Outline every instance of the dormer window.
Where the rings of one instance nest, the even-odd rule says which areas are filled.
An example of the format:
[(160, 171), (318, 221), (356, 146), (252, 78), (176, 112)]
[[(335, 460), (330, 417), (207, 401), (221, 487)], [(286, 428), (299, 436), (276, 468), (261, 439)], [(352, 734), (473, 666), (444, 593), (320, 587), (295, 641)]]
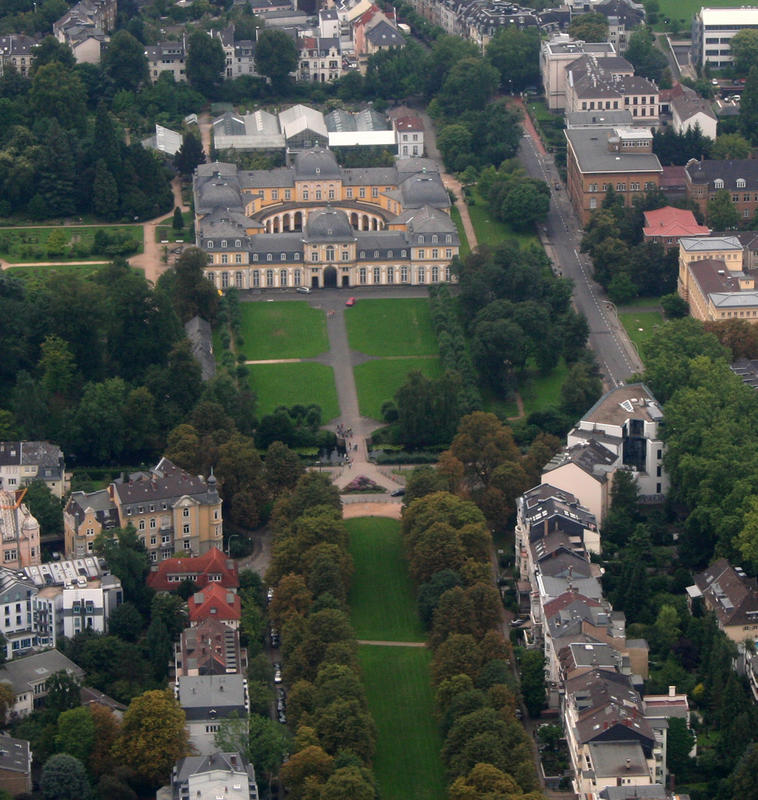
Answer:
[(744, 188), (746, 187), (746, 183), (745, 179), (739, 177), (736, 181), (736, 188), (741, 189), (739, 188)]
[(724, 180), (719, 178), (714, 180), (714, 188), (718, 190), (719, 189), (723, 189), (724, 187)]
[(227, 240), (221, 240), (221, 246), (222, 248), (226, 248), (227, 246)]
[(213, 241), (211, 240), (210, 239), (207, 243), (208, 250), (209, 249), (213, 249)]
[(236, 248), (240, 248), (241, 246), (241, 240), (237, 239), (236, 241), (235, 239), (235, 246)]

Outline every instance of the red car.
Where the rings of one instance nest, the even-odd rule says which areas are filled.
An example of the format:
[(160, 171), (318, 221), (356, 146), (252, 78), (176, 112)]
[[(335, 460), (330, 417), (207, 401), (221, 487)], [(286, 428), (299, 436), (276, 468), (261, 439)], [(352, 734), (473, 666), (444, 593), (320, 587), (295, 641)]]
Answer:
[(349, 307), (350, 307), (354, 306), (356, 302), (356, 298), (355, 297), (351, 297), (346, 301), (345, 305)]

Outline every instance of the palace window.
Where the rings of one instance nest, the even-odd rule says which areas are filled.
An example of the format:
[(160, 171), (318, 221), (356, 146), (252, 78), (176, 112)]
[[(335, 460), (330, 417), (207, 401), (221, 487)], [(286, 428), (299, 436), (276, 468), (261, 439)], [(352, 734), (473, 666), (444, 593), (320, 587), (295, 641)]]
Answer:
[(425, 282), (425, 268), (423, 267), (419, 267), (417, 271), (417, 275), (418, 283), (420, 284), (424, 284)]
[(280, 272), (280, 286), (285, 287), (288, 285), (288, 274), (286, 269), (282, 269)]
[(253, 273), (253, 287), (257, 288), (258, 287), (260, 286), (260, 274), (259, 270), (254, 270)]
[(229, 273), (227, 272), (222, 272), (221, 276), (221, 280), (222, 286), (223, 289), (228, 288), (229, 284)]
[(228, 262), (228, 255), (226, 254), (222, 254), (221, 259), (221, 263), (223, 264), (227, 264)]
[(373, 283), (378, 285), (381, 281), (381, 272), (380, 268), (376, 267), (373, 270)]
[(274, 271), (271, 269), (266, 269), (266, 286), (270, 288), (274, 286)]
[(301, 271), (300, 269), (296, 269), (295, 271), (294, 269), (294, 285), (296, 286), (300, 286), (301, 284)]
[(401, 269), (401, 282), (406, 283), (408, 282), (408, 274), (409, 276), (408, 267), (406, 266), (402, 266)]
[(361, 267), (359, 271), (359, 282), (362, 284), (366, 284), (367, 280), (367, 271), (365, 267)]
[(325, 251), (326, 255), (326, 261), (335, 261), (335, 250), (333, 246), (327, 246)]
[(433, 283), (435, 283), (439, 282), (439, 269), (437, 266), (433, 266), (435, 267), (432, 267), (432, 275), (431, 279)]

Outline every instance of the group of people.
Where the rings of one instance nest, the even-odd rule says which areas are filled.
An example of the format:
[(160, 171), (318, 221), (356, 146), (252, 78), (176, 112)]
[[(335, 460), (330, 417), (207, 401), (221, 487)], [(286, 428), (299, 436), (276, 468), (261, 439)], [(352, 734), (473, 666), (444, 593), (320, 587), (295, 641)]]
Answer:
[(345, 442), (346, 453), (344, 463), (349, 469), (352, 465), (352, 459), (349, 453), (358, 451), (358, 444), (350, 441), (352, 437), (352, 428), (341, 423), (337, 425), (337, 435), (342, 438)]

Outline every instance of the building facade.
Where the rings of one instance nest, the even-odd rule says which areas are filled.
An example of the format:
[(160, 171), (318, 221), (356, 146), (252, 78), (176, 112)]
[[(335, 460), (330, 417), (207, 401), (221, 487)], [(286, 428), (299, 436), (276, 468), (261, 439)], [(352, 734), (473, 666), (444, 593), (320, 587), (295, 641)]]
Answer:
[(394, 167), (348, 169), (339, 167), (332, 151), (317, 148), (297, 153), (294, 166), (262, 171), (239, 171), (234, 165), (218, 163), (198, 166), (194, 181), (197, 245), (208, 254), (207, 276), (219, 288), (261, 289), (304, 286), (309, 288), (438, 283), (451, 280), (450, 262), (459, 252), (458, 232), (450, 216), (450, 200), (435, 163), (424, 159), (400, 159)]
[(702, 213), (706, 215), (708, 203), (718, 192), (724, 190), (728, 191), (741, 220), (752, 219), (758, 209), (758, 160), (746, 159), (724, 160), (701, 160), (691, 159), (685, 167), (686, 191), (688, 198), (696, 203)]
[(58, 446), (44, 441), (1, 441), (0, 446), (0, 490), (11, 492), (24, 487), (37, 480), (43, 481), (55, 497), (61, 500), (68, 490), (69, 484), (66, 472), (64, 455)]
[(566, 97), (567, 67), (583, 55), (590, 55), (598, 59), (617, 55), (615, 49), (611, 43), (587, 43), (573, 39), (566, 34), (559, 34), (542, 43), (540, 53), (540, 73), (549, 109), (561, 109), (565, 107)]
[(41, 563), (40, 525), (23, 502), (26, 489), (12, 492), (0, 490), (0, 566), (16, 570)]
[(212, 474), (207, 478), (192, 475), (177, 467), (164, 457), (150, 472), (138, 472), (117, 479), (107, 488), (107, 498), (101, 493), (73, 493), (64, 510), (66, 554), (72, 558), (92, 552), (95, 538), (104, 529), (132, 525), (148, 551), (150, 562), (157, 563), (180, 553), (200, 555), (212, 548), (221, 546), (223, 539), (222, 505), (215, 478)]
[(630, 206), (634, 197), (659, 187), (662, 170), (659, 160), (652, 150), (652, 135), (648, 129), (617, 127), (590, 129), (569, 129), (564, 132), (567, 140), (567, 187), (571, 201), (582, 225), (586, 225), (594, 211), (600, 207), (606, 191), (611, 186), (623, 200), (625, 205)]
[(707, 63), (718, 70), (734, 63), (731, 48), (731, 39), (741, 30), (758, 28), (758, 8), (750, 6), (741, 6), (726, 8), (716, 8), (702, 7), (692, 21), (692, 62), (702, 69)]

